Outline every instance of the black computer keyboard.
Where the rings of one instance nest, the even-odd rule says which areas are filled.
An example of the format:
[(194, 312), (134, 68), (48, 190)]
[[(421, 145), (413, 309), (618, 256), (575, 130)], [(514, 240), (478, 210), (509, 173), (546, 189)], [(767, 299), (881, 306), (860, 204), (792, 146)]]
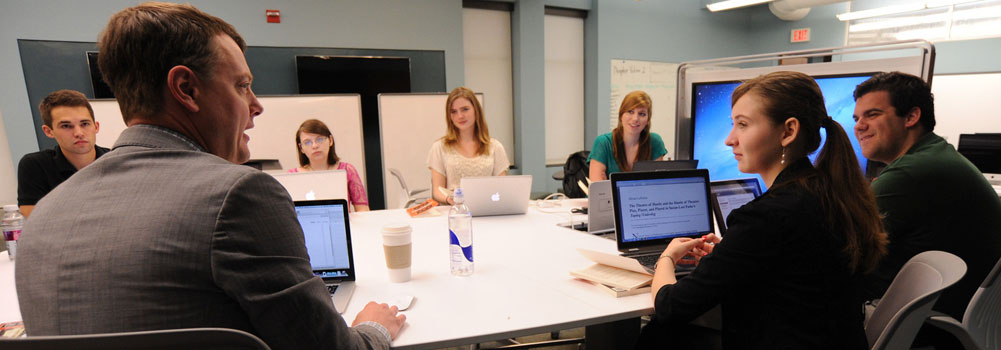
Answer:
[(639, 261), (641, 265), (651, 270), (655, 269), (657, 262), (659, 258), (659, 254), (651, 254), (653, 255), (648, 255), (636, 256), (635, 259)]
[[(645, 255), (633, 257), (640, 262), (640, 264), (651, 271), (654, 271), (656, 267), (657, 261), (660, 257), (660, 254), (654, 255)], [(675, 266), (675, 273), (688, 273), (695, 269), (695, 265), (689, 264), (679, 264)]]

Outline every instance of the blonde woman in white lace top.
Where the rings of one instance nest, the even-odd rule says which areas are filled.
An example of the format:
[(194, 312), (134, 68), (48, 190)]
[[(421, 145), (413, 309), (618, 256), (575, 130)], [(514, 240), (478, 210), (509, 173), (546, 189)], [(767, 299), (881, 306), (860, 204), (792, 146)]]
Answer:
[(427, 165), (431, 172), (433, 198), (443, 204), (454, 204), (452, 197), (441, 193), (435, 189), (442, 187), (453, 189), (459, 186), (461, 178), (469, 176), (495, 176), (506, 175), (509, 163), (505, 150), (498, 140), (490, 138), (488, 128), (483, 116), (482, 108), (473, 91), (464, 87), (458, 87), (449, 94), (446, 105), (447, 134), (432, 145), (427, 158)]

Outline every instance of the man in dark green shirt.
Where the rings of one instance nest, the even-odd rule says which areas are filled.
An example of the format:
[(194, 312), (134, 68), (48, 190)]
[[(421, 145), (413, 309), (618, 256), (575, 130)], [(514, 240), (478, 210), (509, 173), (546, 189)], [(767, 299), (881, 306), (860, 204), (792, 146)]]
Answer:
[(854, 130), (865, 158), (889, 164), (871, 184), (890, 240), (888, 253), (866, 284), (865, 294), (869, 299), (880, 298), (905, 262), (918, 253), (929, 250), (941, 250), (957, 255), (965, 261), (969, 270), (958, 283), (944, 291), (934, 309), (961, 320), (972, 295), (1001, 257), (1001, 200), (981, 172), (944, 139), (933, 133), (935, 123), (933, 99), (929, 85), (918, 77), (898, 72), (877, 74), (857, 87), (854, 93), (856, 104), (854, 115), (857, 123)]

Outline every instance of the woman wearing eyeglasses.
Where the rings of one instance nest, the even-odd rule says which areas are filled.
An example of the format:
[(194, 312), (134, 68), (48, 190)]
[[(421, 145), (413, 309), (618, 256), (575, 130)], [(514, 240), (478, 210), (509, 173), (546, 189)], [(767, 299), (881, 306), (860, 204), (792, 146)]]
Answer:
[(347, 173), (349, 201), (356, 212), (370, 210), (365, 188), (355, 167), (349, 163), (340, 160), (335, 151), (335, 143), (332, 135), (327, 126), (321, 121), (314, 119), (308, 119), (301, 124), (296, 133), (296, 146), (299, 152), (298, 156), (300, 167), (289, 170), (289, 173), (330, 170), (343, 170)]

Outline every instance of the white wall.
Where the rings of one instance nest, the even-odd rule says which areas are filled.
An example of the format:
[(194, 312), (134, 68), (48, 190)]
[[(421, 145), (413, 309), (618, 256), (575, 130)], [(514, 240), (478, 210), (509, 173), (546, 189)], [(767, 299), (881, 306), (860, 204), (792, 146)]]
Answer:
[[(13, 163), (9, 146), (6, 142), (0, 142), (0, 205), (7, 204), (16, 204), (17, 200), (17, 191), (16, 168), (2, 165)], [(0, 135), (6, 135), (6, 129), (3, 122), (2, 113), (0, 113)]]
[(570, 154), (584, 149), (584, 22), (583, 18), (545, 15), (545, 112), (546, 164), (563, 164)]
[[(233, 24), (250, 46), (323, 47), (421, 50), (445, 50), (446, 86), (460, 86), (464, 80), (461, 0), (288, 0), (279, 2), (267, 0), (185, 0), (198, 8)], [(38, 149), (27, 93), (17, 43), (18, 39), (94, 42), (112, 14), (140, 2), (136, 0), (91, 0), (87, 1), (65, 0), (0, 0), (0, 68), (0, 109), (5, 112), (4, 119), (7, 129), (5, 134), (14, 161)], [(264, 14), (266, 9), (280, 9), (282, 24), (267, 24)], [(0, 167), (14, 166), (14, 162), (0, 163)], [(254, 84), (267, 84), (256, 80)]]
[[(498, 140), (509, 154), (513, 152), (515, 139), (514, 133), (512, 83), (511, 13), (506, 11), (476, 9), (466, 8), (463, 12), (463, 43), (465, 70), (465, 86), (490, 98), (484, 105), (484, 115), (491, 137)], [(440, 108), (442, 117), (445, 109)], [(509, 157), (512, 164), (515, 158)]]
[(936, 123), (934, 132), (943, 137), (954, 146), (958, 146), (958, 139), (960, 134), (981, 133), (1001, 133), (1001, 101), (998, 97), (998, 91), (1001, 91), (1001, 73), (981, 74), (935, 75), (932, 81), (932, 91), (934, 95)]
[[(281, 172), (298, 167), (298, 159), (299, 153), (294, 142), (296, 133), (301, 123), (308, 119), (318, 119), (329, 127), (335, 142), (335, 150), (340, 159), (355, 166), (363, 183), (367, 187), (364, 146), (362, 141), (361, 100), (359, 94), (334, 94), (328, 95), (282, 96), (260, 96), (259, 100), (264, 109), (263, 113), (254, 119), (254, 127), (245, 133), (251, 138), (248, 144), (251, 159), (277, 159), (282, 167)], [(101, 127), (97, 137), (96, 143), (110, 148), (114, 145), (120, 134), (126, 127), (116, 100), (91, 100), (95, 115), (101, 116)]]

